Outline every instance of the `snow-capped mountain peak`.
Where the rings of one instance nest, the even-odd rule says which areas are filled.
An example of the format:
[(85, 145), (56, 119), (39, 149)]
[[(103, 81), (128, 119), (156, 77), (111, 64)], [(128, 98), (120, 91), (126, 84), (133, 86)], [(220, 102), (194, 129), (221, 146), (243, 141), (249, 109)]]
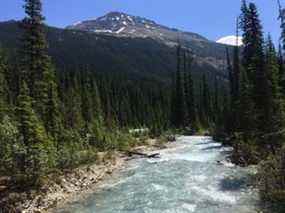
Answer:
[[(147, 40), (151, 39), (156, 45), (158, 41), (162, 45), (173, 47), (177, 45), (178, 41), (182, 44), (184, 48), (190, 48), (194, 53), (197, 64), (205, 64), (214, 68), (223, 70), (224, 62), (222, 58), (224, 55), (224, 45), (217, 44), (196, 33), (184, 31), (162, 25), (155, 22), (149, 19), (120, 12), (110, 12), (103, 16), (97, 18), (79, 22), (67, 27), (74, 34), (81, 33), (77, 31), (84, 31), (91, 34), (95, 34), (100, 38), (102, 37), (97, 34), (103, 34), (102, 39), (106, 35), (114, 37), (123, 37), (128, 39), (122, 39), (127, 43), (135, 38), (136, 41), (142, 42), (146, 38)], [(221, 58), (217, 59), (211, 55), (209, 56), (210, 51), (221, 56)]]
[(100, 33), (105, 32), (120, 34), (124, 33), (124, 30), (128, 27), (132, 27), (130, 26), (137, 27), (150, 29), (154, 29), (157, 24), (153, 21), (143, 18), (136, 16), (132, 16), (124, 13), (118, 12), (111, 12), (109, 13), (96, 19), (84, 21), (77, 22), (72, 25), (66, 28), (88, 31), (96, 32)]
[(208, 40), (198, 34), (192, 33), (184, 32), (161, 25), (151, 20), (137, 16), (133, 16), (125, 13), (119, 12), (110, 12), (103, 16), (98, 18), (85, 21), (78, 22), (72, 25), (67, 27), (69, 29), (86, 31), (90, 32), (107, 34), (111, 34), (115, 36), (134, 37), (146, 38), (147, 37), (157, 40), (159, 40), (169, 44), (177, 42), (177, 38), (180, 36), (186, 40), (206, 41)]
[(218, 43), (229, 45), (234, 46), (240, 46), (244, 43), (242, 41), (242, 37), (238, 36), (240, 37), (233, 36), (235, 35), (229, 35), (231, 36), (227, 36), (223, 37), (216, 41)]

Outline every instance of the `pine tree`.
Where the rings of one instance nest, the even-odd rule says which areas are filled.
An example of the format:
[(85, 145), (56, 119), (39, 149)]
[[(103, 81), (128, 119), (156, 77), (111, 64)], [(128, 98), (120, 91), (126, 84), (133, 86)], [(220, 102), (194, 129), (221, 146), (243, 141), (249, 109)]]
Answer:
[(218, 125), (219, 116), (221, 112), (220, 110), (219, 103), (219, 93), (218, 78), (219, 77), (215, 76), (214, 89), (214, 98), (213, 103), (214, 101), (213, 105), (214, 119), (215, 125)]
[(184, 117), (185, 122), (185, 126), (190, 126), (191, 119), (190, 118), (189, 111), (190, 95), (188, 77), (188, 57), (187, 53), (188, 54), (186, 49), (184, 49), (182, 50), (183, 54), (183, 85), (185, 101), (186, 108), (185, 111), (185, 119)]
[(99, 141), (102, 139), (102, 132), (104, 125), (103, 111), (102, 109), (101, 100), (99, 92), (96, 81), (94, 78), (91, 83), (92, 93), (91, 92), (92, 102), (92, 114), (93, 119), (92, 126), (92, 133), (98, 142)]
[(233, 102), (237, 103), (239, 99), (240, 85), (240, 50), (238, 44), (239, 30), (238, 26), (238, 22), (239, 20), (237, 18), (236, 36), (236, 44), (234, 48), (233, 55), (233, 64), (232, 68), (233, 74), (233, 84), (234, 82), (233, 89), (233, 98), (234, 98)]
[(1, 49), (0, 51), (0, 122), (1, 122), (5, 113), (7, 109), (7, 97), (6, 97), (8, 89), (7, 87), (6, 74), (5, 76), (6, 72), (7, 66), (2, 55)]
[(279, 77), (279, 68), (277, 54), (273, 43), (270, 35), (269, 35), (266, 43), (265, 56), (266, 62), (265, 60), (266, 66), (267, 76), (270, 82), (270, 90), (274, 99), (279, 98), (280, 96)]
[(190, 51), (185, 50), (184, 55), (184, 82), (185, 94), (187, 113), (187, 124), (193, 129), (195, 129), (197, 127), (196, 122), (196, 114), (195, 105), (194, 90), (194, 86), (192, 77), (192, 73), (191, 69), (192, 69), (193, 58)]
[(228, 92), (227, 93), (226, 88), (223, 88), (222, 101), (222, 107), (220, 115), (220, 120), (224, 120), (223, 124), (221, 121), (221, 127), (217, 127), (220, 128), (224, 129), (223, 130), (224, 137), (228, 137), (229, 132), (231, 131), (231, 127), (232, 123), (231, 118), (230, 102)]
[(205, 127), (208, 127), (210, 123), (211, 119), (212, 112), (211, 107), (211, 97), (210, 90), (205, 74), (203, 74), (202, 81), (202, 103), (203, 115), (202, 122)]
[(189, 116), (191, 123), (191, 125), (193, 129), (197, 128), (196, 113), (195, 99), (194, 84), (192, 76), (192, 67), (193, 59), (191, 55), (191, 53), (188, 54), (190, 55), (189, 57), (188, 70), (189, 68), (187, 80), (188, 80), (188, 89), (189, 93), (188, 102), (188, 110)]
[(279, 44), (278, 55), (278, 63), (279, 75), (278, 73), (279, 79), (279, 84), (281, 91), (282, 94), (285, 95), (285, 72), (283, 52), (282, 49), (281, 44)]
[[(81, 76), (81, 105), (82, 117), (84, 121), (85, 125), (84, 126), (84, 130), (85, 134), (89, 132), (89, 125), (92, 123), (93, 119), (92, 105), (91, 94), (91, 88), (89, 76), (90, 75), (86, 74), (85, 77)], [(80, 74), (83, 75), (83, 73)], [(85, 72), (87, 72), (86, 70)]]
[(94, 119), (100, 122), (101, 123), (103, 122), (103, 118), (102, 105), (99, 90), (97, 84), (96, 79), (93, 79), (91, 83), (92, 92), (91, 97), (92, 95), (92, 99), (93, 115)]
[(241, 29), (243, 33), (242, 38), (244, 47), (242, 54), (243, 56), (242, 63), (245, 67), (248, 63), (249, 64), (248, 60), (250, 57), (250, 52), (249, 48), (247, 48), (249, 40), (250, 40), (250, 35), (248, 31), (248, 23), (249, 9), (246, 0), (242, 0), (241, 9), (241, 14), (239, 18), (240, 20), (240, 29)]
[(269, 106), (267, 101), (264, 97), (268, 90), (268, 82), (266, 78), (266, 73), (264, 65), (264, 56), (263, 45), (264, 43), (263, 38), (262, 27), (260, 23), (259, 16), (255, 4), (252, 3), (251, 2), (247, 8), (247, 5), (243, 5), (242, 10), (243, 12), (241, 20), (241, 26), (243, 30), (243, 41), (244, 45), (243, 52), (243, 66), (246, 71), (250, 86), (252, 89), (251, 95), (253, 99), (254, 103), (255, 113), (254, 111), (259, 134), (263, 133), (265, 126), (264, 127), (265, 117), (266, 111)]
[(282, 45), (282, 49), (285, 50), (285, 9), (282, 8), (280, 1), (278, 1), (279, 9), (279, 17), (281, 24), (280, 23), (281, 31), (281, 37)]
[[(236, 46), (234, 47), (232, 60), (232, 64), (231, 65), (229, 51), (227, 48), (227, 59), (228, 69), (230, 81), (230, 111), (228, 120), (229, 119), (230, 120), (229, 125), (230, 134), (234, 134), (234, 132), (238, 130), (237, 129), (239, 125), (239, 118), (238, 111), (240, 95), (240, 56), (238, 43), (238, 39), (236, 41)], [(239, 34), (238, 31), (238, 20), (237, 18), (237, 22), (236, 37), (238, 38)]]
[[(230, 49), (226, 48), (226, 53), (227, 69), (229, 78), (230, 86), (230, 96), (233, 97), (234, 97), (234, 88), (235, 90), (234, 86), (235, 84), (234, 80), (234, 76), (232, 64), (229, 52), (229, 50)], [(233, 104), (234, 106), (234, 103), (232, 103), (233, 99), (232, 97), (231, 100), (231, 109)]]
[(83, 128), (84, 126), (82, 115), (81, 104), (82, 99), (80, 93), (79, 81), (78, 76), (70, 76), (68, 80), (67, 79), (67, 84), (69, 85), (64, 95), (64, 102), (66, 106), (65, 109), (66, 111), (64, 112), (65, 116), (65, 122), (64, 122), (66, 127), (69, 128), (78, 130)]
[(202, 79), (199, 83), (199, 93), (197, 102), (198, 114), (199, 124), (202, 125), (204, 124), (206, 119), (205, 112), (203, 104), (203, 88)]
[(36, 112), (40, 115), (40, 118), (46, 122), (45, 117), (46, 109), (46, 105), (48, 101), (48, 95), (50, 87), (50, 84), (53, 84), (54, 77), (52, 76), (54, 75), (51, 63), (51, 59), (47, 54), (47, 44), (44, 31), (44, 23), (43, 25), (44, 18), (41, 13), (42, 11), (42, 4), (40, 0), (25, 0), (25, 6), (24, 6), (26, 15), (21, 24), (21, 26), (24, 31), (22, 40), (21, 57), (21, 76), (27, 83), (31, 97), (35, 100), (34, 104)]
[(242, 14), (240, 20), (241, 20), (240, 25), (243, 32), (243, 42), (244, 46), (242, 55), (243, 55), (242, 61), (245, 68), (247, 72), (249, 79), (255, 85), (258, 77), (258, 73), (262, 71), (263, 61), (264, 58), (263, 53), (263, 38), (262, 27), (260, 23), (259, 16), (255, 4), (251, 3), (247, 6), (244, 0), (243, 2), (242, 9)]
[[(284, 123), (285, 119), (284, 114), (284, 105), (280, 90), (279, 83), (279, 73), (278, 60), (276, 52), (274, 45), (270, 36), (269, 36), (266, 44), (265, 55), (266, 69), (269, 85), (267, 93), (267, 97), (265, 97), (268, 103), (268, 107), (266, 111), (267, 112), (265, 121), (266, 129), (268, 134), (273, 134), (271, 138), (269, 145), (271, 148), (272, 152), (275, 152), (275, 148), (280, 146), (284, 139), (284, 135), (282, 132), (284, 128)], [(274, 139), (272, 138), (274, 134)]]
[(172, 111), (173, 109), (172, 116), (172, 123), (174, 127), (179, 128), (183, 127), (185, 124), (186, 112), (185, 97), (183, 79), (182, 80), (181, 64), (182, 60), (181, 59), (181, 46), (180, 43), (177, 47), (177, 67), (175, 79), (175, 92), (173, 97), (173, 101)]
[(239, 125), (240, 123), (238, 130), (242, 133), (243, 139), (245, 142), (249, 141), (252, 137), (255, 130), (255, 118), (254, 109), (254, 105), (251, 94), (252, 89), (247, 76), (247, 72), (243, 69), (241, 71), (240, 86), (241, 84), (240, 91), (240, 100), (238, 113), (239, 117)]
[(234, 60), (238, 60), (235, 57), (236, 51), (234, 51), (233, 63), (231, 60), (228, 48), (226, 49), (227, 67), (229, 78), (229, 90), (230, 98), (228, 112), (226, 120), (227, 120), (227, 128), (224, 129), (228, 130), (227, 134), (232, 137), (234, 134), (238, 125), (237, 124), (238, 121), (236, 116), (237, 114), (237, 110), (236, 110), (238, 102), (236, 88), (237, 90), (237, 85), (239, 85), (239, 82), (237, 82), (237, 77), (236, 72), (235, 74), (238, 65), (235, 63), (239, 63), (238, 62)]
[(175, 122), (176, 120), (175, 115), (176, 117), (175, 113), (176, 109), (175, 110), (176, 104), (176, 76), (174, 72), (173, 72), (172, 76), (171, 80), (172, 78), (171, 85), (171, 96), (170, 113), (170, 119), (169, 117), (171, 127), (175, 127)]
[(56, 88), (56, 84), (50, 84), (49, 86), (48, 97), (46, 105), (46, 111), (45, 116), (46, 116), (45, 120), (46, 122), (44, 126), (45, 126), (47, 133), (57, 142), (57, 146), (59, 150), (59, 145), (61, 138), (63, 129), (62, 116), (60, 112), (59, 111), (59, 101)]
[(25, 175), (25, 184), (36, 184), (38, 179), (42, 173), (46, 170), (46, 163), (45, 159), (47, 150), (44, 149), (45, 145), (49, 143), (49, 142), (42, 124), (37, 117), (35, 112), (32, 107), (32, 98), (28, 95), (30, 94), (27, 85), (23, 79), (20, 88), (21, 88), (19, 97), (18, 98), (17, 115), (18, 121), (19, 127), (18, 125), (19, 132), (21, 136), (20, 140), (24, 147), (24, 151), (21, 155), (22, 162), (21, 160), (18, 164), (21, 173)]
[(278, 58), (279, 68), (279, 83), (281, 87), (282, 94), (284, 95), (285, 93), (285, 79), (284, 54), (283, 55), (285, 48), (285, 11), (282, 7), (280, 1), (278, 1), (279, 7), (279, 17), (281, 24), (280, 23), (281, 31), (281, 36), (280, 41), (281, 39), (281, 44), (279, 44)]

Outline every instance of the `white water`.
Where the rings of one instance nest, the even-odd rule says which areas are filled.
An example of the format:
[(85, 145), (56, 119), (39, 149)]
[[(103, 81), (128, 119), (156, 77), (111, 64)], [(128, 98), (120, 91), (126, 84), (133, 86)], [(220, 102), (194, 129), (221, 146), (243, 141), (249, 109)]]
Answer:
[(247, 169), (237, 167), (225, 161), (226, 156), (230, 153), (231, 149), (222, 147), (220, 143), (214, 143), (210, 137), (180, 137), (173, 147), (168, 149), (162, 150), (160, 159), (142, 159), (130, 161), (126, 168), (110, 180), (106, 180), (97, 191), (84, 201), (79, 201), (56, 212), (87, 213), (185, 213), (192, 212), (196, 213), (249, 213), (256, 212), (256, 208), (258, 201), (257, 192), (248, 186), (248, 173)]

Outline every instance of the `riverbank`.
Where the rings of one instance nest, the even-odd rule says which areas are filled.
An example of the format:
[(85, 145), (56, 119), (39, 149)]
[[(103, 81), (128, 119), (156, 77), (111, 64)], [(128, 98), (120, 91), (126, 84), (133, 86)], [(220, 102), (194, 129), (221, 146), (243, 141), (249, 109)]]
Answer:
[[(46, 212), (60, 205), (60, 206), (71, 201), (76, 197), (80, 196), (95, 188), (98, 183), (108, 176), (112, 175), (113, 172), (123, 167), (127, 161), (140, 156), (131, 156), (126, 152), (122, 152), (104, 153), (102, 152), (98, 154), (97, 164), (87, 165), (71, 170), (63, 171), (61, 175), (50, 175), (45, 182), (46, 182), (39, 190), (21, 193), (11, 193), (5, 198), (1, 200), (2, 205), (4, 203), (6, 207), (5, 209), (0, 209), (0, 213), (11, 212)], [(131, 150), (134, 151), (148, 154), (156, 150), (167, 148), (167, 140), (165, 144), (158, 140), (152, 140), (148, 139), (146, 145), (136, 147)]]

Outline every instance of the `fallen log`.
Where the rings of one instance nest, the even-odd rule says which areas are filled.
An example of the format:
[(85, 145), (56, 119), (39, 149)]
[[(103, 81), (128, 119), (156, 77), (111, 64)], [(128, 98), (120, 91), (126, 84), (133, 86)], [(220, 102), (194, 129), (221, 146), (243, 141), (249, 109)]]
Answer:
[(155, 154), (148, 155), (148, 158), (160, 158), (160, 154), (158, 153), (153, 153)]
[(160, 153), (149, 154), (151, 155), (143, 153), (135, 151), (128, 151), (128, 155), (130, 156), (135, 155), (141, 156), (147, 158), (159, 158), (160, 157)]

